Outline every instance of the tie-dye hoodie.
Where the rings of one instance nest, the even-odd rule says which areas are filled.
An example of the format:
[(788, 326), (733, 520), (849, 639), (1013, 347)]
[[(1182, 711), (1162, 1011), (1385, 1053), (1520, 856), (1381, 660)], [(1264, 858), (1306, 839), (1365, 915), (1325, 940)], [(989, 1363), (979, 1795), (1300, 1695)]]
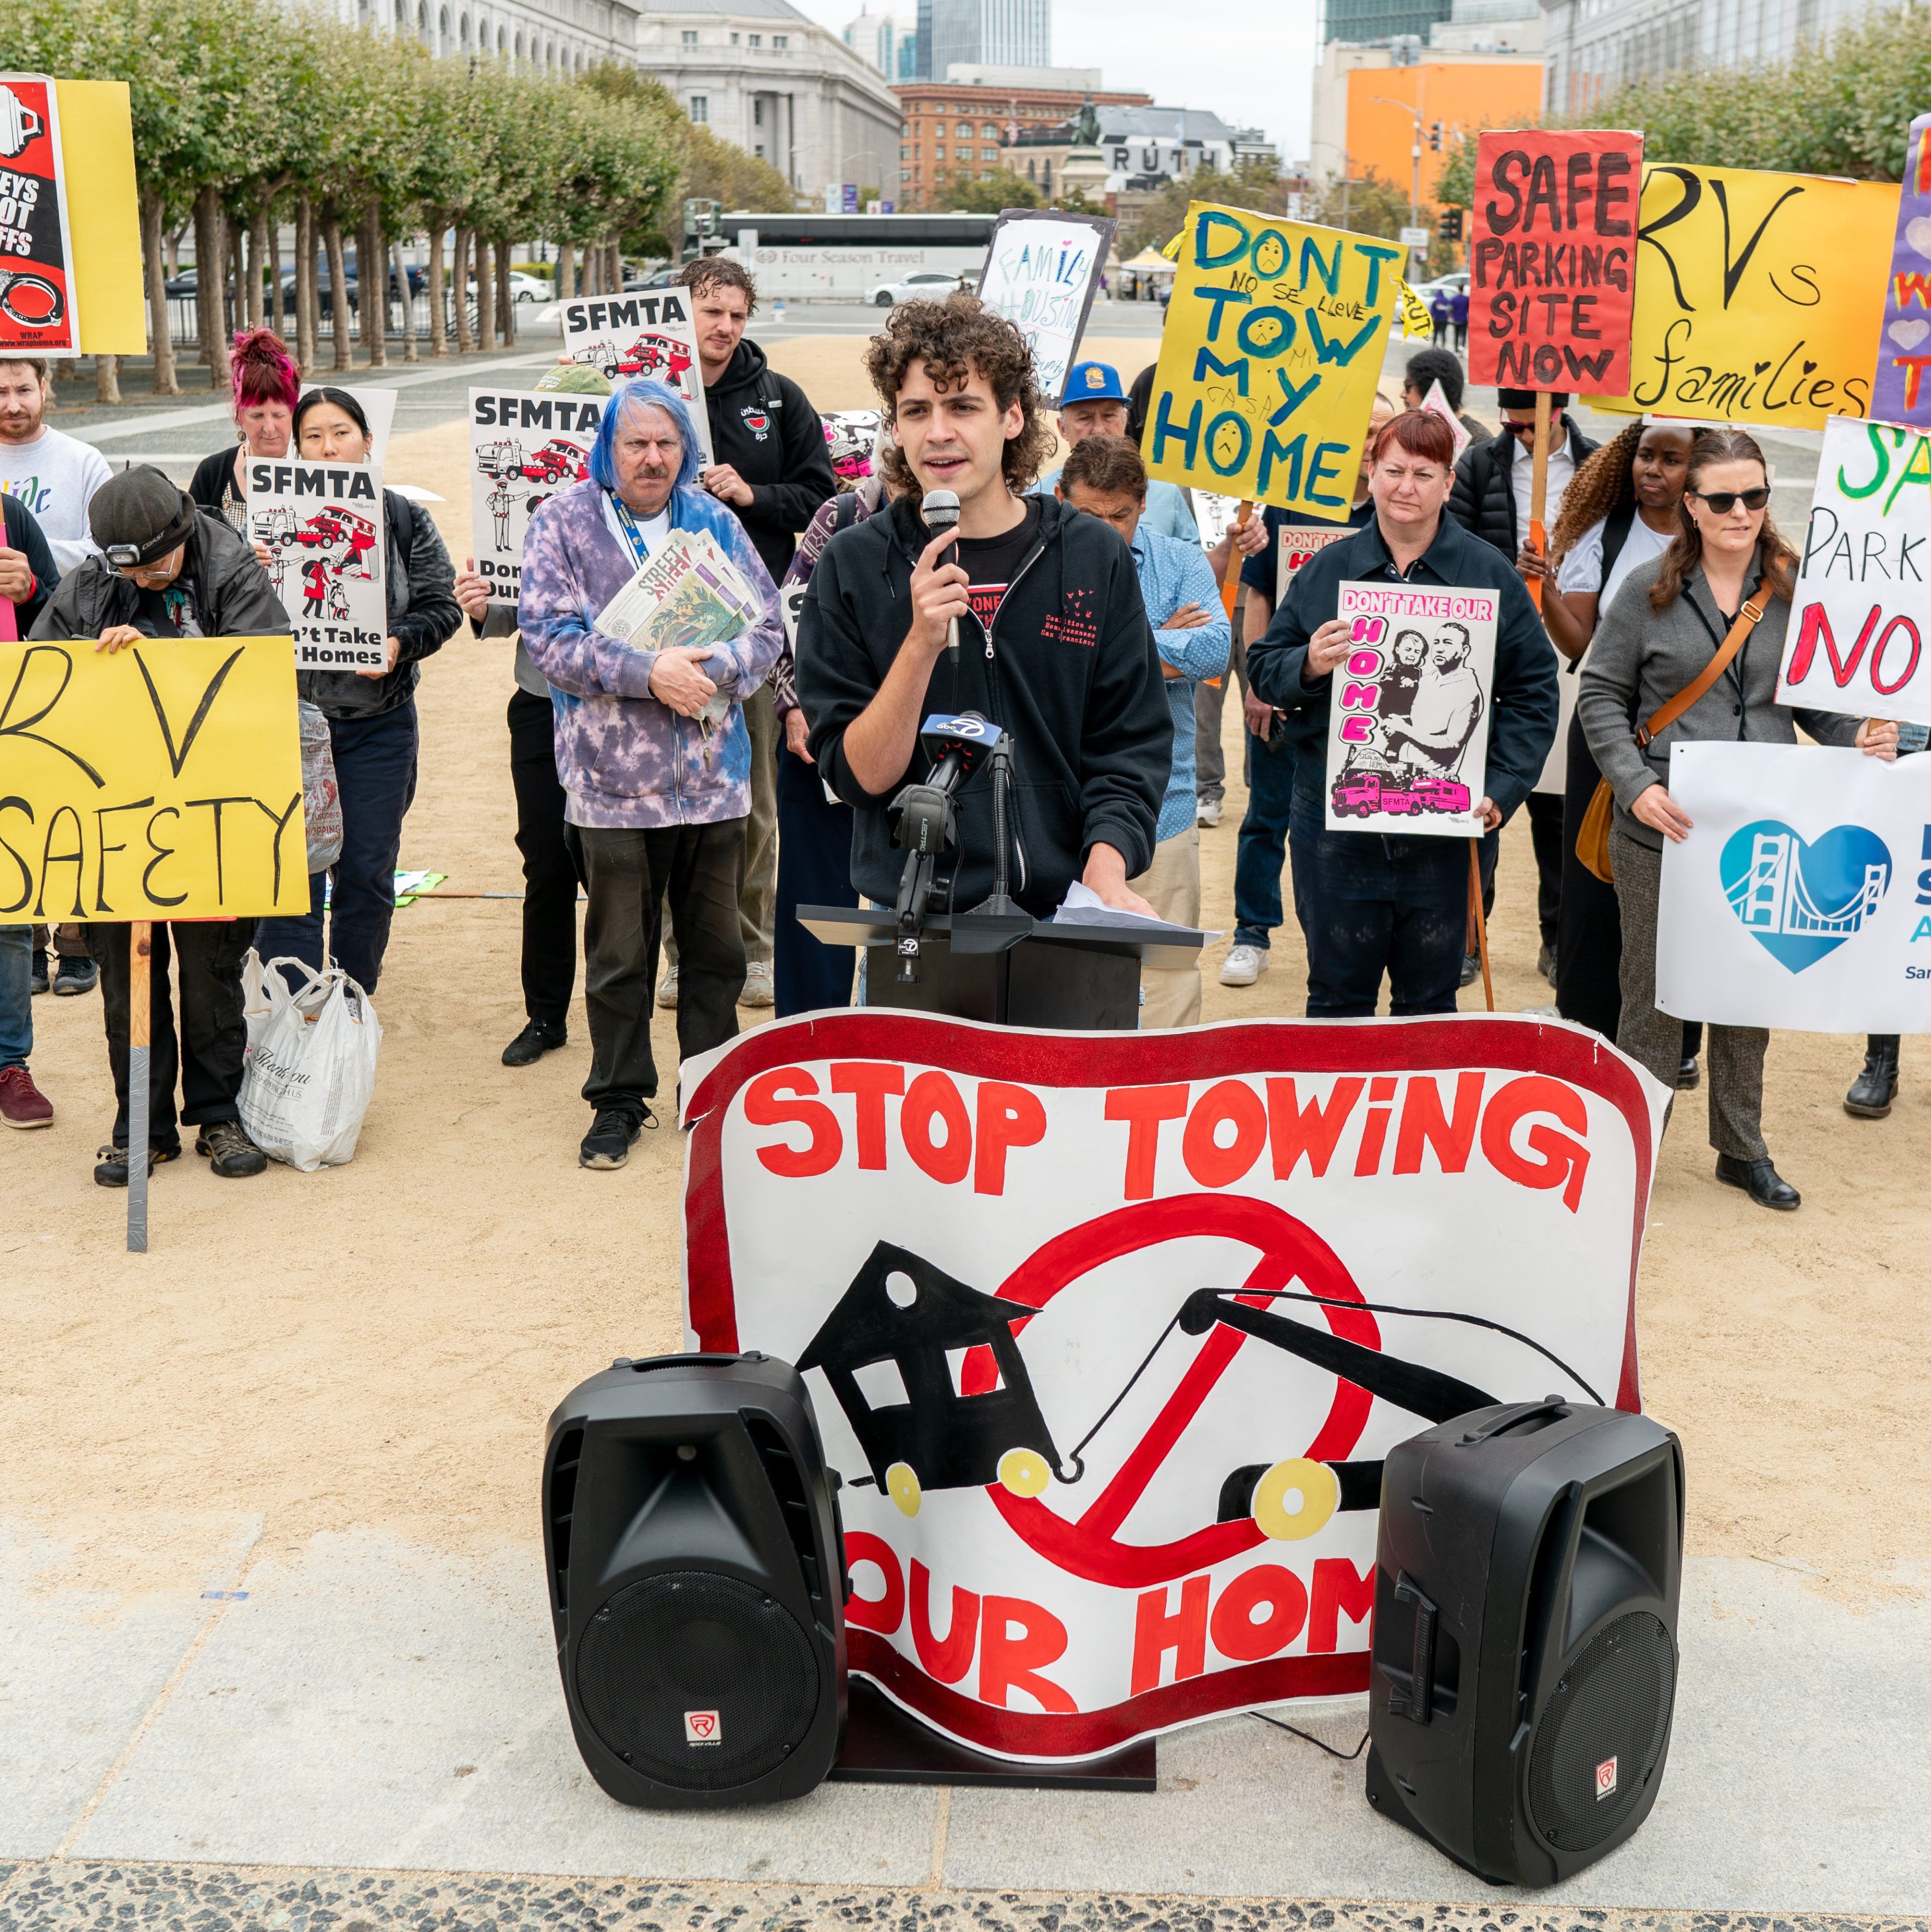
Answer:
[(566, 820), (577, 826), (651, 829), (745, 818), (750, 809), (750, 739), (740, 705), (764, 681), (784, 640), (772, 582), (743, 527), (728, 508), (695, 489), (674, 488), (670, 503), (673, 528), (709, 531), (765, 601), (765, 616), (755, 627), (699, 660), (707, 675), (735, 701), (707, 742), (697, 720), (683, 717), (648, 692), (650, 656), (596, 631), (594, 620), (635, 572), (632, 555), (605, 522), (601, 487), (586, 480), (559, 492), (532, 518), (523, 556), (518, 618), (526, 649), (552, 688), (557, 775), (567, 794)]

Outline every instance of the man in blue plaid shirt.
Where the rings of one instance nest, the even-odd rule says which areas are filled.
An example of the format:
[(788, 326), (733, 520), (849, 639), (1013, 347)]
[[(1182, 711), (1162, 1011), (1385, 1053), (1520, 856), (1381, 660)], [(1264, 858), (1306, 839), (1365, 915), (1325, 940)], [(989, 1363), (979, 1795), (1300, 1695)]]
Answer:
[[(1129, 884), (1165, 919), (1179, 926), (1199, 926), (1201, 895), (1195, 791), (1195, 688), (1200, 680), (1225, 676), (1231, 657), (1231, 632), (1212, 569), (1198, 543), (1184, 542), (1142, 526), (1147, 478), (1138, 451), (1123, 436), (1092, 436), (1075, 445), (1057, 479), (1056, 493), (1068, 506), (1111, 524), (1130, 548), (1160, 658), (1174, 731), (1171, 766), (1157, 823), (1156, 850), (1151, 867)], [(1199, 1023), (1202, 986), (1197, 962), (1178, 969), (1147, 969), (1143, 975), (1142, 1029), (1181, 1027)]]

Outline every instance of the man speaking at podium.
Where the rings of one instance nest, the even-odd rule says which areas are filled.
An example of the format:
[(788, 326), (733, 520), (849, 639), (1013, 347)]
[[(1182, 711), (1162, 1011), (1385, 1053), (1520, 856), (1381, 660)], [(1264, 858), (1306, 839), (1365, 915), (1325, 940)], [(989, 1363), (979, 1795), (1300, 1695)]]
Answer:
[[(1051, 446), (1029, 348), (1017, 327), (962, 293), (900, 306), (871, 345), (866, 364), (896, 439), (884, 458), (889, 507), (833, 538), (814, 571), (798, 626), (797, 681), (812, 754), (834, 790), (855, 808), (852, 884), (872, 901), (889, 904), (898, 892), (906, 855), (893, 847), (887, 808), (904, 782), (929, 776), (918, 728), (931, 713), (976, 711), (1011, 734), (1014, 747), (1012, 896), (1035, 916), (1049, 916), (1077, 878), (1113, 908), (1151, 914), (1126, 882), (1149, 867), (1171, 756), (1172, 729), (1159, 664), (1130, 550), (1108, 525), (1049, 498), (1022, 496)], [(979, 772), (961, 790), (953, 907), (969, 910), (992, 892), (995, 854), (991, 775)], [(921, 504), (934, 491), (957, 496), (958, 526), (931, 532)]]

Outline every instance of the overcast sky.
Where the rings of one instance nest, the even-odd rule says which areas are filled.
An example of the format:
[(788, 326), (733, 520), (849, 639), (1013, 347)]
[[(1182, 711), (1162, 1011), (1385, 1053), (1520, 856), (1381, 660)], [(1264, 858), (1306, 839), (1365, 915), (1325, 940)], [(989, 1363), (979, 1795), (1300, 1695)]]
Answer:
[[(1160, 104), (1208, 109), (1235, 125), (1262, 127), (1277, 146), (1284, 163), (1305, 158), (1309, 122), (1311, 70), (1314, 54), (1314, 0), (1262, 0), (1240, 7), (1178, 4), (1180, 0), (1052, 0), (1054, 64), (1100, 68), (1107, 88), (1150, 92)], [(793, 0), (807, 14), (838, 33), (859, 14), (861, 0)], [(870, 12), (914, 18), (916, 0), (865, 0)]]

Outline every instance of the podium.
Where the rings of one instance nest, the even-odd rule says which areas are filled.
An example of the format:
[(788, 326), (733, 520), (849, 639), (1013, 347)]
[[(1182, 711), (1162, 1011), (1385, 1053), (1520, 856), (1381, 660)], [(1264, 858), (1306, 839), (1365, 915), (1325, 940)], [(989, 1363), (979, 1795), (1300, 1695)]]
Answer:
[(1021, 911), (932, 914), (923, 921), (914, 981), (901, 979), (898, 924), (890, 910), (802, 905), (795, 915), (805, 929), (826, 944), (866, 947), (868, 1006), (916, 1010), (1004, 1025), (1049, 1030), (1138, 1030), (1142, 965), (1171, 966), (1189, 963), (1205, 940), (1204, 932), (1163, 926), (1150, 934), (1132, 926), (1038, 920)]

